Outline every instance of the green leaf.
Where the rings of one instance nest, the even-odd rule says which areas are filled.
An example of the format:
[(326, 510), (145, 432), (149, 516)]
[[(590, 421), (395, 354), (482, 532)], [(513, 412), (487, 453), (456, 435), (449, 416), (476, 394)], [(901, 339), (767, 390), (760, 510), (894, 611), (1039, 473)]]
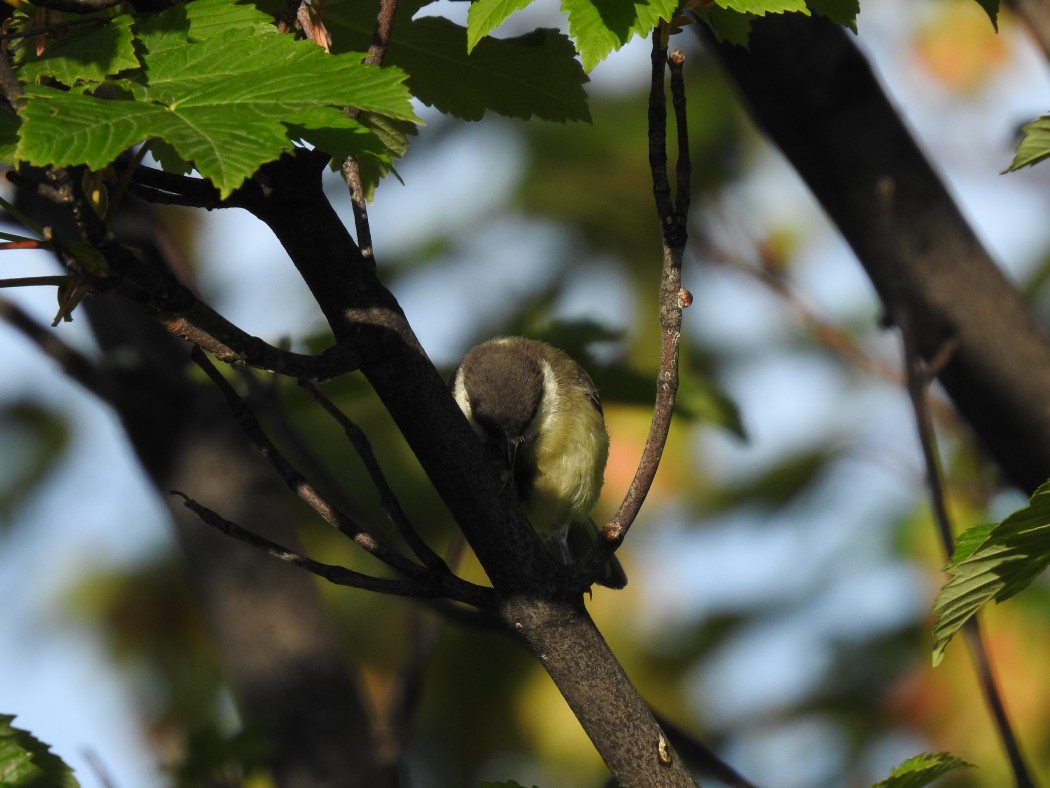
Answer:
[(535, 115), (547, 121), (590, 120), (583, 85), (588, 81), (574, 57), (573, 45), (557, 31), (542, 28), (512, 39), (486, 38), (479, 42), (469, 57), (465, 57), (465, 29), (441, 17), (425, 17), (413, 23), (392, 48), (392, 59), (411, 74), (410, 85), (414, 94), (423, 102), (464, 120), (479, 120), (487, 109), (505, 116), (527, 119)]
[(956, 565), (974, 553), (979, 546), (984, 542), (996, 524), (991, 523), (971, 527), (958, 536), (955, 541), (954, 551), (950, 562), (950, 566)]
[(370, 113), (362, 113), (358, 120), (373, 132), (383, 143), (388, 154), (387, 158), (372, 157), (359, 160), (359, 170), (366, 199), (371, 200), (377, 185), (387, 174), (392, 173), (400, 180), (391, 161), (400, 158), (407, 152), (409, 145), (409, 136), (417, 134), (417, 129), (414, 124), (388, 118)]
[(18, 131), (20, 124), (19, 118), (7, 110), (0, 110), (0, 162), (12, 165), (15, 160), (15, 151), (18, 141)]
[(809, 16), (806, 0), (715, 0), (717, 5), (728, 10), (760, 16), (770, 13), (799, 12)]
[(15, 716), (0, 714), (0, 784), (8, 788), (76, 788), (79, 784), (73, 775), (72, 769), (50, 750), (48, 746), (27, 732), (11, 726)]
[(748, 46), (751, 29), (751, 22), (747, 15), (728, 10), (714, 5), (705, 8), (694, 10), (694, 14), (709, 27), (719, 42), (730, 43), (744, 47)]
[(977, 0), (977, 2), (987, 13), (996, 31), (998, 31), (998, 26), (997, 21), (1000, 4), (999, 0)]
[[(467, 30), (441, 17), (408, 18), (410, 10), (400, 6), (385, 61), (404, 70), (409, 74), (408, 87), (420, 101), (445, 113), (467, 120), (479, 120), (487, 111), (522, 119), (534, 117), (553, 121), (590, 120), (584, 85), (588, 80), (575, 56), (571, 42), (557, 31), (537, 30), (522, 36), (507, 39), (483, 38), (468, 56), (466, 46)], [(375, 21), (366, 4), (344, 0), (328, 0), (325, 5), (325, 19), (334, 39), (333, 51), (367, 46)]]
[(741, 439), (748, 438), (737, 404), (717, 386), (712, 379), (707, 376), (683, 371), (680, 376), (676, 405), (678, 415), (721, 426), (727, 429)]
[(1022, 137), (1019, 143), (1013, 160), (1008, 168), (1004, 172), (1015, 171), (1023, 167), (1036, 164), (1050, 156), (1050, 115), (1044, 115), (1039, 118), (1025, 125), (1022, 130)]
[(806, 0), (806, 4), (811, 12), (829, 19), (848, 28), (854, 33), (858, 33), (856, 19), (860, 11), (860, 0)]
[(532, 0), (475, 0), (470, 6), (468, 11), (467, 42), (467, 52), (471, 52), (480, 40), (501, 24), (514, 12), (531, 4)]
[(109, 20), (99, 19), (99, 24), (72, 28), (60, 38), (50, 40), (42, 54), (28, 57), (18, 68), (22, 80), (28, 83), (36, 82), (46, 77), (52, 78), (70, 87), (79, 85), (98, 86), (106, 77), (141, 66), (133, 45), (132, 18), (126, 14)]
[(289, 133), (333, 153), (389, 159), (378, 137), (361, 124), (347, 118), (342, 108), (352, 106), (406, 122), (416, 120), (400, 70), (363, 65), (355, 54), (329, 55), (311, 42), (296, 41), (261, 21), (266, 17), (250, 7), (231, 6), (226, 0), (199, 0), (153, 16), (139, 26), (143, 69), (113, 83), (124, 90), (124, 97), (110, 98), (61, 91), (43, 86), (28, 86), (15, 158), (34, 164), (62, 166), (81, 163), (100, 170), (124, 150), (148, 139), (161, 141), (162, 162), (189, 162), (226, 197), (262, 165), (294, 147)]
[(937, 620), (933, 632), (934, 637), (933, 660), (935, 665), (940, 662), (947, 644), (957, 631), (988, 601), (1002, 602), (1023, 589), (1050, 564), (1050, 481), (1036, 489), (1028, 505), (1015, 512), (990, 529), (984, 539), (975, 548), (976, 534), (964, 534), (956, 557), (947, 568), (951, 576), (937, 597), (933, 610)]
[(973, 768), (974, 765), (943, 752), (934, 754), (924, 753), (907, 760), (895, 767), (888, 778), (873, 785), (872, 788), (921, 788), (930, 784), (949, 772), (966, 768)]
[(644, 2), (633, 0), (562, 0), (562, 10), (568, 15), (569, 33), (574, 40), (585, 70), (589, 72), (613, 51), (617, 50), (637, 35), (648, 35), (661, 20), (671, 21), (678, 6), (677, 0), (651, 0)]

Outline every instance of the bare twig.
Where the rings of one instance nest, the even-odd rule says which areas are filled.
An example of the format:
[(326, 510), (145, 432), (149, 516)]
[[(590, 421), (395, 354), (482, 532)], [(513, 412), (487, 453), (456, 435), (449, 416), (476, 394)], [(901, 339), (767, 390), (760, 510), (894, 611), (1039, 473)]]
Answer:
[[(358, 245), (365, 261), (374, 263), (374, 253), (367, 211), (367, 203), (362, 182), (359, 164), (354, 157), (350, 155), (342, 164), (342, 172), (349, 189)], [(390, 38), (397, 9), (397, 0), (381, 0), (371, 41), (364, 62), (369, 65), (380, 66), (383, 61)], [(346, 113), (351, 117), (357, 118), (360, 111), (351, 107)]]
[(296, 471), (266, 435), (258, 421), (229, 383), (210, 362), (199, 348), (194, 347), (190, 357), (208, 376), (220, 390), (242, 428), (290, 489), (326, 521), (367, 552), (408, 577), (418, 579), (427, 573), (425, 567), (412, 562), (382, 542), (332, 505), (312, 487), (304, 477)]
[[(33, 286), (60, 286), (65, 284), (72, 278), (68, 275), (54, 275), (52, 276), (22, 277), (4, 279), (0, 279), (0, 288), (15, 288)], [(0, 244), (0, 248), (8, 246)]]
[[(678, 358), (683, 307), (691, 301), (691, 296), (681, 286), (682, 259), (687, 238), (686, 223), (690, 199), (689, 186), (691, 171), (688, 155), (688, 138), (685, 114), (685, 100), (682, 76), (683, 55), (678, 51), (668, 57), (666, 49), (666, 27), (660, 26), (653, 32), (652, 73), (649, 106), (649, 154), (655, 200), (663, 238), (663, 265), (660, 292), (660, 320), (662, 339), (661, 363), (657, 378), (657, 396), (649, 434), (638, 467), (627, 494), (617, 513), (601, 532), (612, 546), (620, 543), (636, 517), (654, 480), (669, 430), (678, 383)], [(664, 90), (665, 62), (671, 65), (672, 103), (675, 110), (679, 149), (676, 196), (673, 202), (666, 172), (666, 102)]]
[(405, 597), (437, 597), (446, 594), (440, 584), (428, 584), (426, 576), (413, 580), (400, 580), (373, 577), (344, 567), (319, 562), (233, 523), (179, 491), (172, 489), (171, 494), (182, 498), (186, 507), (192, 511), (206, 524), (229, 536), (264, 552), (273, 557), (300, 567), (334, 584)]
[(307, 380), (300, 380), (300, 384), (330, 416), (339, 423), (348, 439), (361, 459), (372, 482), (379, 493), (381, 506), (391, 522), (416, 556), (428, 567), (446, 573), (451, 572), (445, 561), (427, 545), (412, 525), (400, 504), (399, 500), (389, 484), (381, 468), (364, 431)]
[(34, 0), (34, 5), (52, 10), (72, 13), (87, 14), (119, 5), (122, 0)]
[(72, 348), (62, 341), (55, 332), (38, 323), (17, 305), (6, 299), (0, 297), (0, 318), (19, 331), (37, 346), (43, 353), (59, 363), (65, 373), (90, 391), (105, 399), (105, 379), (90, 359)]
[(410, 579), (441, 588), (444, 595), (452, 599), (481, 607), (488, 607), (491, 603), (491, 590), (456, 577), (446, 567), (441, 571), (412, 562), (369, 532), (333, 505), (312, 486), (287, 460), (268, 437), (251, 411), (229, 383), (210, 362), (199, 348), (194, 348), (190, 356), (220, 390), (241, 427), (289, 488), (327, 522), (367, 552)]
[[(931, 506), (946, 561), (950, 559), (954, 550), (954, 537), (936, 445), (936, 436), (928, 400), (928, 389), (935, 376), (948, 362), (957, 345), (957, 339), (953, 337), (947, 339), (929, 362), (923, 359), (908, 310), (903, 307), (903, 299), (895, 298), (889, 303), (897, 305), (890, 316), (899, 329), (902, 340), (906, 386), (914, 415), (925, 468)], [(979, 683), (999, 737), (1005, 749), (1017, 788), (1036, 788), (1027, 766), (1018, 739), (1007, 714), (981, 633), (977, 617), (973, 617), (964, 624), (964, 631), (975, 666)], [(892, 245), (889, 252), (898, 254), (894, 195), (895, 183), (887, 178), (878, 183), (879, 200), (887, 241)]]

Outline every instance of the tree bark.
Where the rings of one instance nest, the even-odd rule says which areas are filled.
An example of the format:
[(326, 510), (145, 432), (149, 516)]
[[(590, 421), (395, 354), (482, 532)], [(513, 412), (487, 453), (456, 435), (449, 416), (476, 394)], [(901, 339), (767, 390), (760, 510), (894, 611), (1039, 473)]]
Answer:
[[(938, 377), (954, 403), (1011, 481), (1030, 493), (1050, 476), (1050, 344), (1018, 294), (980, 243), (876, 81), (870, 67), (845, 30), (822, 18), (790, 14), (754, 19), (750, 50), (710, 41), (760, 128), (786, 155), (855, 252), (892, 319), (906, 314), (922, 355), (929, 361), (949, 343), (958, 343)], [(893, 196), (885, 197), (887, 183)]]

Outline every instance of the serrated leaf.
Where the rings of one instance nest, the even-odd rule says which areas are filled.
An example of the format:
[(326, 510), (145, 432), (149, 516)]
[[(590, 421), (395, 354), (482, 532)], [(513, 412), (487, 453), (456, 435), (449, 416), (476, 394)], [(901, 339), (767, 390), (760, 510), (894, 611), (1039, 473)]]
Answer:
[(732, 11), (713, 5), (706, 8), (693, 10), (696, 17), (710, 28), (717, 41), (748, 47), (751, 29), (751, 22), (747, 15)]
[(44, 78), (51, 78), (71, 87), (79, 85), (96, 86), (107, 77), (140, 66), (133, 43), (132, 18), (126, 14), (107, 20), (99, 20), (99, 24), (72, 28), (62, 37), (49, 41), (42, 55), (32, 55), (19, 65), (19, 75), (24, 82), (32, 83)]
[[(251, 8), (231, 12), (225, 0), (199, 0), (155, 15), (143, 26), (143, 70), (117, 82), (131, 97), (106, 99), (29, 85), (16, 157), (34, 164), (62, 166), (81, 163), (100, 170), (122, 151), (147, 139), (161, 140), (161, 159), (188, 161), (226, 197), (260, 166), (293, 147), (288, 128), (308, 142), (364, 156), (385, 155), (377, 137), (361, 125), (346, 118), (342, 107), (351, 106), (407, 121), (415, 121), (402, 71), (364, 65), (352, 54), (332, 56), (308, 42), (294, 40), (259, 22), (266, 16)], [(235, 19), (244, 27), (216, 25), (216, 19)], [(207, 12), (214, 9), (218, 15), (213, 19)]]
[(922, 788), (952, 771), (967, 768), (974, 768), (972, 764), (955, 757), (948, 753), (941, 752), (933, 754), (924, 753), (907, 760), (892, 769), (888, 778), (873, 785), (872, 788)]
[(513, 13), (531, 4), (532, 0), (475, 0), (470, 6), (468, 11), (467, 42), (467, 52), (471, 52), (481, 39), (485, 37), (500, 25)]
[(466, 29), (440, 17), (424, 17), (400, 32), (400, 37), (391, 48), (391, 58), (410, 74), (410, 88), (420, 101), (465, 120), (480, 120), (486, 110), (509, 117), (527, 119), (533, 116), (556, 121), (589, 120), (584, 84), (588, 81), (575, 58), (572, 44), (556, 30), (541, 29), (510, 39), (484, 38), (469, 56), (464, 56)]
[(811, 12), (829, 19), (848, 28), (854, 33), (858, 33), (856, 18), (860, 11), (860, 0), (806, 0), (806, 4)]
[(650, 0), (644, 3), (633, 0), (562, 0), (562, 9), (568, 16), (569, 33), (574, 40), (585, 70), (589, 72), (612, 52), (619, 49), (636, 35), (648, 35), (661, 20), (670, 22), (678, 6), (677, 0)]
[(806, 0), (715, 0), (716, 5), (728, 10), (760, 16), (771, 13), (800, 12), (809, 16), (809, 10), (806, 4)]
[(972, 545), (973, 536), (968, 539), (958, 561), (953, 560), (948, 569), (951, 576), (935, 600), (933, 612), (937, 619), (933, 632), (934, 637), (933, 658), (934, 666), (940, 662), (947, 644), (958, 630), (988, 601), (1002, 602), (1023, 589), (1050, 564), (1050, 481), (1040, 486), (1032, 496), (1029, 504), (1009, 516), (991, 528), (986, 537), (975, 549)]
[[(534, 117), (552, 121), (590, 120), (583, 85), (588, 81), (567, 38), (554, 30), (539, 30), (511, 39), (484, 38), (469, 56), (466, 51), (466, 29), (438, 16), (410, 20), (411, 8), (399, 3), (397, 20), (384, 61), (409, 73), (408, 87), (420, 101), (441, 111), (465, 120), (479, 120), (486, 111), (523, 119)], [(326, 0), (325, 21), (334, 38), (333, 52), (367, 46), (375, 21), (365, 4), (344, 0)]]
[(1022, 130), (1022, 137), (1019, 143), (1013, 160), (1008, 168), (1004, 172), (1014, 171), (1026, 166), (1033, 165), (1050, 157), (1050, 115), (1044, 115), (1039, 118), (1025, 125)]
[(1000, 4), (999, 0), (977, 0), (977, 2), (987, 13), (993, 25), (994, 29), (998, 32), (998, 25), (997, 21)]
[(50, 750), (48, 746), (26, 731), (13, 727), (14, 716), (0, 713), (0, 785), (11, 788), (76, 788), (79, 784), (73, 775), (72, 769)]
[(359, 118), (360, 122), (374, 133), (382, 142), (388, 154), (388, 159), (381, 159), (377, 157), (362, 159), (358, 162), (365, 198), (370, 201), (379, 182), (387, 175), (392, 173), (400, 180), (392, 163), (407, 152), (409, 145), (408, 137), (417, 133), (416, 125), (403, 121), (399, 121), (370, 113), (362, 113)]
[(958, 536), (955, 541), (954, 551), (949, 566), (956, 565), (971, 555), (986, 539), (996, 524), (990, 523), (971, 527)]

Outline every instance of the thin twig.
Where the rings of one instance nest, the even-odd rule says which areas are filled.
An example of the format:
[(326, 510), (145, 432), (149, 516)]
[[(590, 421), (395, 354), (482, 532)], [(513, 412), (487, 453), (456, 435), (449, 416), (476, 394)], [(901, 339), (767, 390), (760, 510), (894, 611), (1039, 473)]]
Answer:
[(34, 0), (34, 5), (51, 10), (73, 13), (86, 14), (92, 13), (119, 5), (122, 0)]
[[(687, 241), (686, 220), (689, 208), (689, 186), (691, 171), (689, 163), (684, 88), (681, 73), (684, 57), (677, 51), (669, 60), (666, 50), (666, 29), (661, 25), (653, 32), (652, 73), (649, 106), (649, 154), (654, 196), (663, 237), (663, 263), (660, 293), (660, 320), (662, 340), (661, 362), (657, 378), (657, 395), (650, 430), (638, 467), (627, 494), (617, 513), (603, 529), (604, 538), (612, 545), (618, 545), (623, 539), (638, 513), (654, 480), (670, 427), (678, 384), (678, 361), (683, 307), (691, 301), (691, 296), (681, 287), (681, 273), (684, 248)], [(666, 102), (664, 90), (665, 64), (671, 61), (672, 103), (675, 109), (679, 148), (676, 199), (672, 202), (666, 170)]]
[(425, 576), (415, 580), (399, 580), (374, 577), (340, 566), (323, 563), (307, 557), (274, 541), (246, 529), (228, 520), (178, 490), (172, 490), (171, 494), (182, 498), (186, 507), (192, 511), (206, 524), (226, 535), (262, 551), (273, 557), (300, 567), (334, 584), (405, 597), (435, 597), (444, 595), (444, 591), (439, 584), (435, 585), (427, 584)]
[[(33, 286), (58, 286), (66, 284), (70, 279), (70, 275), (54, 275), (52, 276), (22, 277), (5, 279), (0, 279), (0, 288), (15, 288)], [(0, 249), (6, 245), (0, 244)]]
[[(954, 536), (940, 467), (935, 431), (928, 402), (929, 386), (936, 374), (948, 363), (957, 343), (953, 338), (943, 343), (929, 363), (924, 360), (916, 340), (910, 313), (902, 307), (903, 299), (895, 298), (888, 306), (893, 312), (890, 316), (899, 329), (902, 340), (906, 386), (913, 411), (924, 463), (931, 506), (946, 561), (950, 560), (954, 549)], [(991, 713), (996, 730), (1006, 752), (1017, 788), (1036, 788), (1026, 763), (1018, 739), (1009, 719), (994, 674), (977, 618), (973, 617), (964, 624), (964, 633), (974, 662), (980, 688)], [(897, 241), (894, 192), (895, 186), (891, 180), (885, 179), (878, 184), (881, 214), (891, 253), (900, 253)]]
[(332, 505), (314, 489), (300, 473), (296, 471), (266, 435), (255, 416), (229, 383), (210, 362), (199, 348), (194, 347), (190, 357), (208, 376), (220, 390), (244, 431), (289, 487), (294, 492), (322, 518), (367, 552), (408, 577), (417, 579), (427, 574), (426, 568), (409, 560), (382, 542)]
[(371, 480), (379, 493), (381, 506), (391, 522), (416, 556), (428, 567), (449, 574), (450, 569), (441, 556), (432, 550), (420, 536), (409, 520), (380, 466), (369, 441), (363, 430), (317, 389), (310, 381), (300, 379), (299, 383), (331, 417), (337, 421), (362, 461)]
[[(354, 218), (358, 246), (365, 261), (374, 263), (374, 254), (367, 209), (367, 205), (358, 161), (351, 155), (344, 160), (341, 170), (350, 192), (351, 206)], [(381, 0), (368, 52), (363, 62), (369, 65), (378, 66), (382, 65), (390, 38), (397, 10), (397, 0)], [(350, 117), (357, 118), (361, 112), (355, 108), (348, 108), (347, 113)]]
[(20, 332), (36, 345), (44, 354), (57, 362), (68, 376), (101, 398), (105, 399), (105, 379), (90, 359), (72, 348), (60, 339), (56, 332), (50, 330), (38, 323), (27, 313), (14, 303), (4, 298), (0, 298), (0, 319), (7, 323)]

